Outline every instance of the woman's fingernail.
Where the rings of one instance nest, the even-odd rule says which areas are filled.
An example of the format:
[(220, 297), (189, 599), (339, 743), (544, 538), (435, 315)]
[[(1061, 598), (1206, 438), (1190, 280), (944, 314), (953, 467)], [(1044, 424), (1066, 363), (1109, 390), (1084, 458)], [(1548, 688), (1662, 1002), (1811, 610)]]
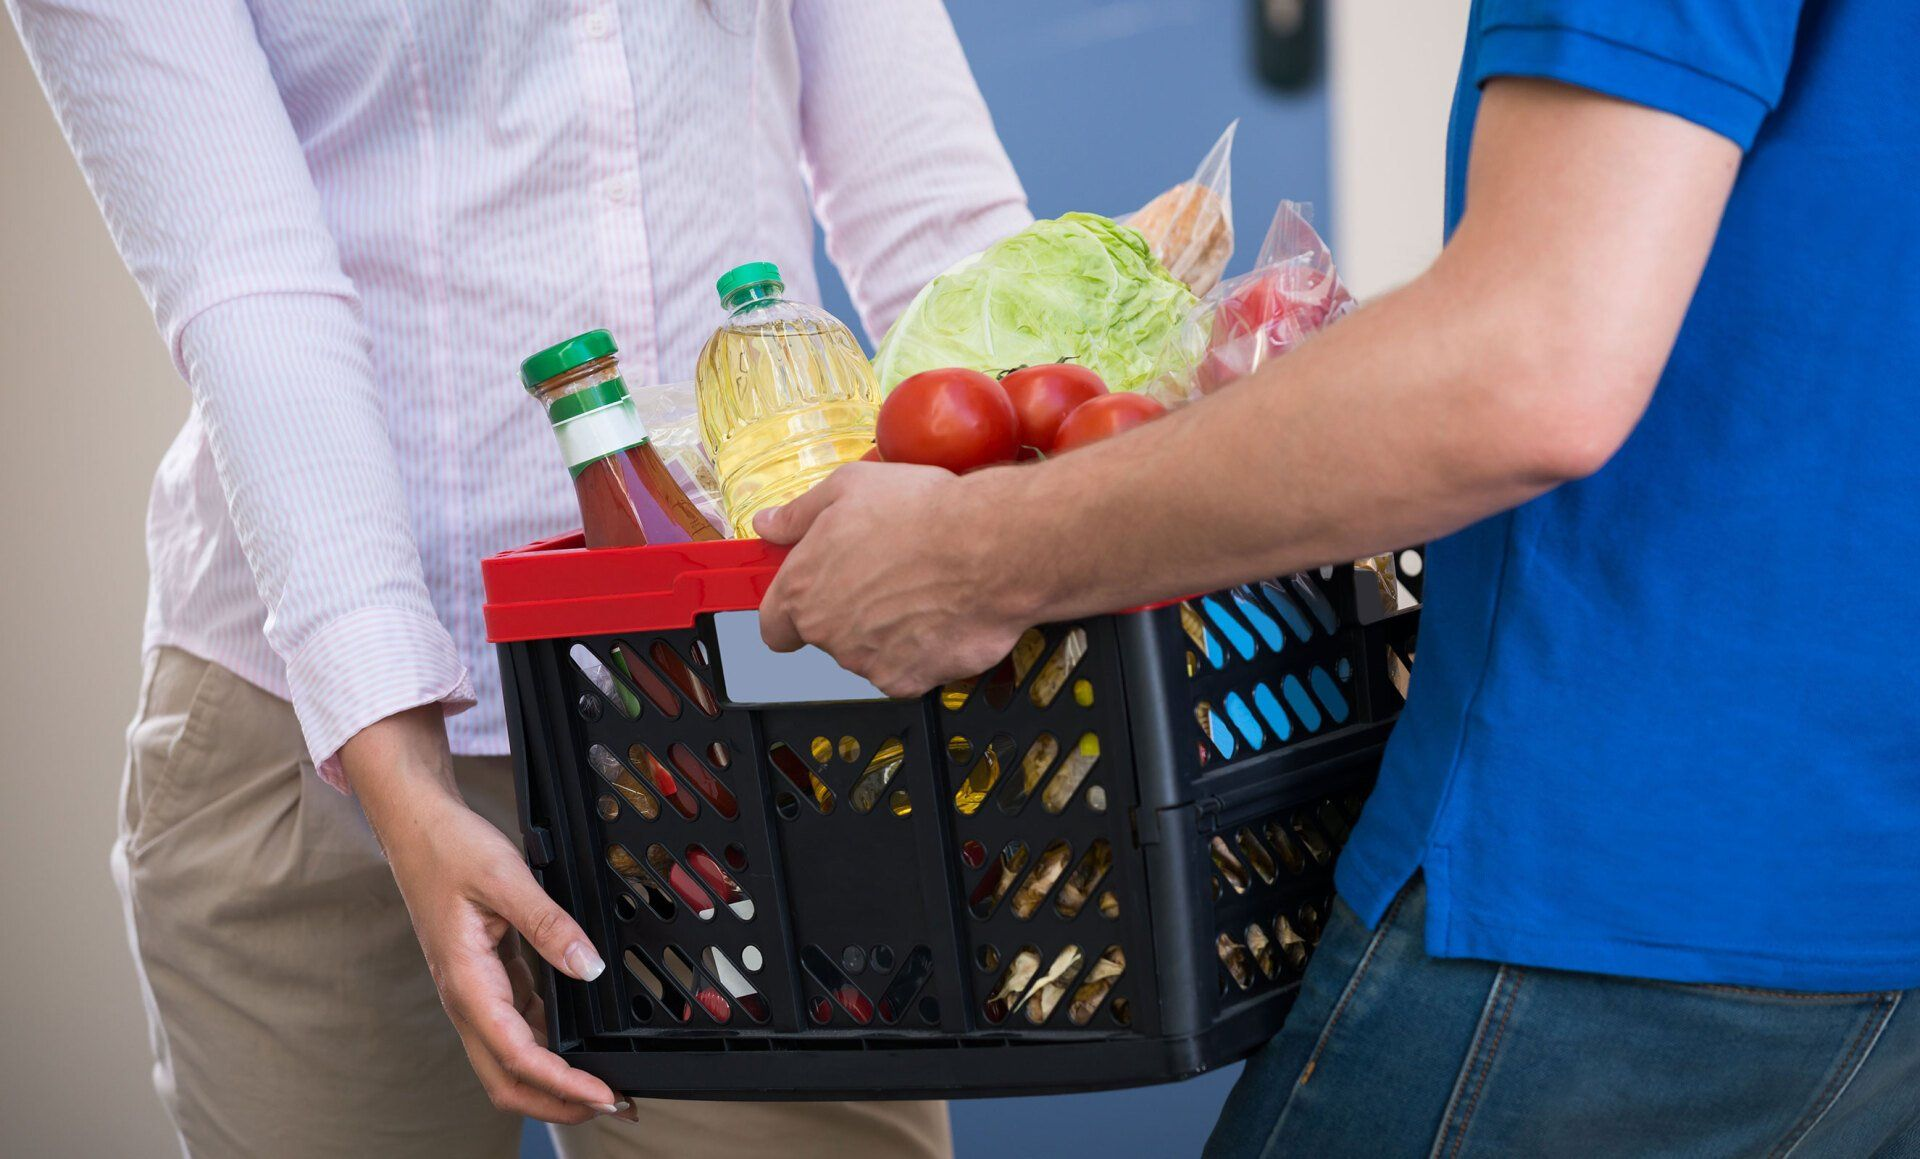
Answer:
[(591, 1104), (593, 1108), (601, 1114), (610, 1116), (619, 1115), (631, 1108), (631, 1103), (625, 1100), (612, 1104)]
[(584, 943), (576, 943), (565, 952), (564, 960), (568, 968), (575, 976), (584, 981), (593, 981), (605, 971), (605, 963), (591, 947)]
[(623, 1100), (620, 1104), (616, 1116), (630, 1122), (639, 1123), (639, 1109), (629, 1101)]

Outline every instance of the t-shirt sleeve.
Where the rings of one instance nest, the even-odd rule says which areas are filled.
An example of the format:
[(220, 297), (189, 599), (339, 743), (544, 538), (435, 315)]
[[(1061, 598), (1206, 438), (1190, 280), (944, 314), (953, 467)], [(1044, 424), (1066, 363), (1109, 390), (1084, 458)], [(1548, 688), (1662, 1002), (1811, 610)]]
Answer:
[(1500, 76), (1536, 77), (1564, 82), (1674, 114), (1728, 137), (1744, 149), (1750, 146), (1765, 117), (1779, 103), (1790, 65), (1803, 0), (1482, 0), (1478, 17), (1479, 49), (1466, 80), (1475, 85)]

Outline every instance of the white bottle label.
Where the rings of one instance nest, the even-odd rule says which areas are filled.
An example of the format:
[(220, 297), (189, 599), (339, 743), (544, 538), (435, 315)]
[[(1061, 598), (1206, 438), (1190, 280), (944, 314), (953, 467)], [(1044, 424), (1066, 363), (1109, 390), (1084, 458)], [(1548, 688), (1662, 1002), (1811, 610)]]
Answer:
[(593, 461), (648, 442), (649, 435), (630, 398), (623, 398), (617, 402), (565, 419), (553, 426), (569, 470), (576, 475)]

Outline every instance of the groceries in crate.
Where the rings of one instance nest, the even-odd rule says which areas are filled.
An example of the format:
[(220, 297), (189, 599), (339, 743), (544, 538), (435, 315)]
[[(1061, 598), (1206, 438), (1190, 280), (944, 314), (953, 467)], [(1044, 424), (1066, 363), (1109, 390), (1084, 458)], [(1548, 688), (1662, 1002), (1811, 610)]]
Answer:
[(1044, 457), (1106, 438), (1165, 413), (1162, 404), (1143, 395), (1110, 393), (1096, 374), (1068, 363), (1016, 369), (999, 380), (964, 367), (924, 371), (900, 383), (880, 409), (875, 457), (883, 461), (937, 466), (960, 473), (986, 466)]
[(544, 406), (575, 484), (588, 547), (678, 543), (725, 538), (685, 492), (653, 448), (616, 363), (616, 345), (606, 330), (593, 330), (543, 350), (521, 364), (522, 383)]
[(777, 266), (760, 261), (730, 269), (715, 285), (727, 315), (698, 358), (694, 383), (651, 385), (632, 398), (612, 365), (613, 341), (599, 330), (537, 354), (522, 368), (528, 387), (546, 402), (578, 489), (590, 547), (749, 535), (754, 512), (789, 502), (845, 463), (864, 458), (942, 466), (957, 473), (999, 463), (1040, 459), (1115, 435), (1252, 372), (1353, 307), (1325, 245), (1296, 204), (1282, 202), (1251, 273), (1220, 281), (1233, 247), (1229, 160), (1234, 132), (1230, 125), (1194, 174), (1121, 220), (1080, 212), (1037, 223), (958, 263), (926, 285), (884, 337), (870, 365), (847, 327), (817, 306), (788, 299)]
[(1165, 406), (1144, 394), (1111, 394), (1092, 399), (1076, 408), (1061, 424), (1052, 449), (1056, 452), (1063, 452), (1103, 440), (1152, 420), (1165, 413)]
[(1082, 404), (1109, 393), (1106, 384), (1091, 369), (1068, 363), (1055, 363), (1020, 368), (1003, 375), (1000, 382), (1012, 404), (1019, 428), (1018, 436), (1023, 458), (1037, 457), (1053, 450), (1061, 426), (1072, 412)]
[(1181, 342), (1198, 299), (1160, 264), (1139, 232), (1092, 213), (1070, 213), (1054, 220), (1041, 221), (954, 266), (925, 286), (880, 343), (874, 365), (884, 391), (923, 371), (959, 367), (993, 373), (1015, 367), (1071, 360), (1097, 373), (1111, 389), (1128, 390), (1150, 383), (1174, 344)]
[(884, 461), (939, 466), (957, 473), (1014, 460), (1020, 452), (1019, 423), (1013, 406), (1000, 382), (978, 370), (947, 368), (921, 372), (900, 383), (881, 407), (876, 429), (876, 448)]
[(1175, 186), (1123, 221), (1080, 211), (1040, 222), (959, 262), (925, 286), (881, 341), (874, 363), (883, 391), (922, 371), (959, 367), (997, 374), (1010, 368), (1070, 361), (1094, 371), (1113, 391), (1131, 391), (1150, 384), (1171, 364), (1197, 361), (1204, 335), (1194, 335), (1187, 324), (1201, 294), (1218, 282), (1233, 245), (1229, 175), (1234, 126), (1229, 126), (1190, 180)]
[(725, 513), (738, 532), (748, 532), (755, 512), (792, 501), (844, 463), (857, 460), (871, 444), (879, 395), (872, 368), (849, 329), (821, 308), (785, 298), (779, 271), (771, 262), (754, 262), (729, 270), (715, 287), (729, 315), (701, 352), (696, 373), (699, 419), (704, 442), (715, 466)]

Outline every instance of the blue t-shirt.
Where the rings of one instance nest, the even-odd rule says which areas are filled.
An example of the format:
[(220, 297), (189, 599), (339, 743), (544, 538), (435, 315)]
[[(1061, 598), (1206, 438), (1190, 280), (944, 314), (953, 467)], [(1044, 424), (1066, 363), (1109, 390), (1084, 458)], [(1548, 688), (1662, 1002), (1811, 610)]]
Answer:
[(1904, 0), (1481, 0), (1474, 4), (1449, 148), (1449, 229), (1458, 218), (1480, 84), (1502, 75), (1551, 78), (1682, 116), (1736, 141), (1746, 153), (1710, 259), (1650, 409), (1603, 470), (1432, 545), (1413, 691), (1337, 881), (1370, 925), (1417, 870), (1429, 883), (1428, 946), (1433, 954), (1634, 976), (1812, 990), (1920, 987), (1920, 445), (1920, 3)]

